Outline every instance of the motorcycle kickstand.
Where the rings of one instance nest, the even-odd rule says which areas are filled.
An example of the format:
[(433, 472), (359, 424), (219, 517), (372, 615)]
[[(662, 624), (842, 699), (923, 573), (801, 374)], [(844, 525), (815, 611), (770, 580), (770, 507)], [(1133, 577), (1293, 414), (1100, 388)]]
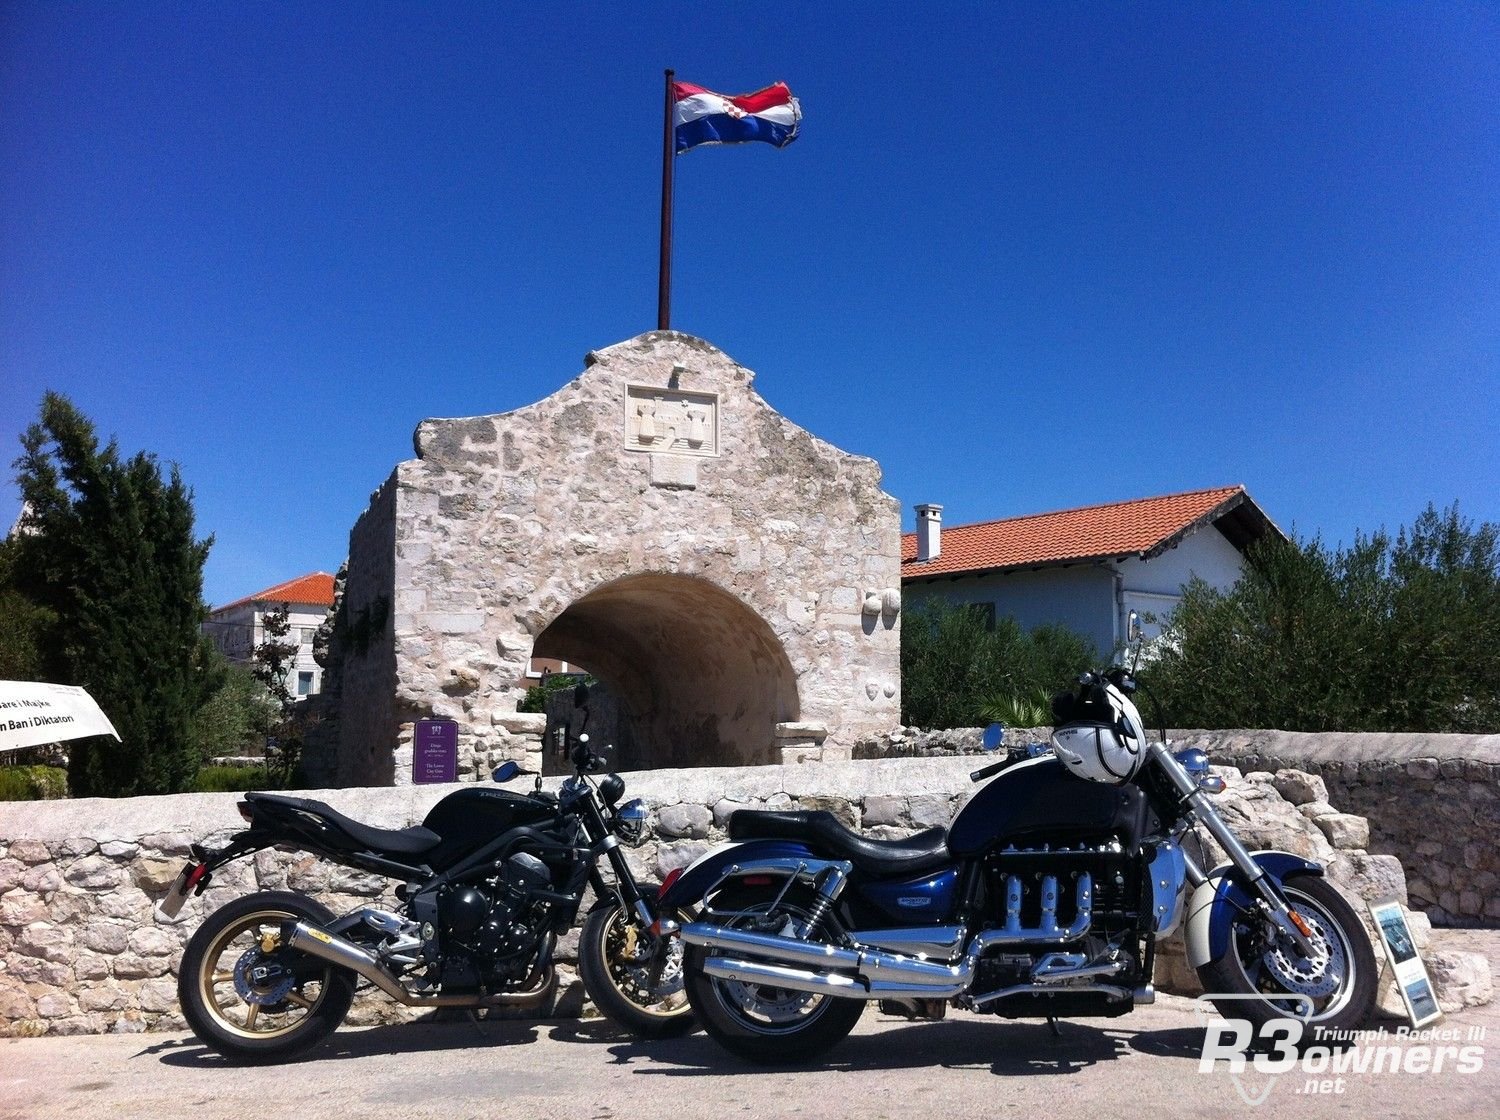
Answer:
[(1047, 1015), (1047, 1023), (1054, 1038), (1061, 1038), (1062, 1035), (1057, 1018), (1052, 1015)]

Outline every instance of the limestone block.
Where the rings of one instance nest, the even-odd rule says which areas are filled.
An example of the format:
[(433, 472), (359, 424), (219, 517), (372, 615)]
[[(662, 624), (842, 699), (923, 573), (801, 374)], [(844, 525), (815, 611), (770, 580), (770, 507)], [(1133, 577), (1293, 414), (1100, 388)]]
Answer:
[(903, 824), (905, 819), (906, 801), (905, 797), (870, 795), (864, 799), (863, 822), (865, 827), (884, 825), (898, 826)]
[(27, 871), (26, 865), (18, 860), (8, 858), (0, 861), (0, 894), (3, 894), (21, 883)]
[(1439, 760), (1435, 758), (1421, 758), (1408, 761), (1405, 768), (1408, 775), (1413, 778), (1431, 780), (1436, 779), (1440, 776), (1441, 768)]
[(132, 842), (120, 840), (107, 840), (100, 843), (100, 850), (103, 855), (113, 859), (131, 859), (136, 855), (139, 849), (139, 844)]
[(663, 844), (659, 847), (655, 868), (657, 881), (661, 881), (672, 871), (688, 865), (711, 849), (712, 845), (706, 842), (689, 840), (670, 844)]
[(1427, 955), (1424, 961), (1441, 1009), (1446, 1013), (1453, 1013), (1468, 1007), (1488, 1004), (1493, 1000), (1494, 993), (1491, 964), (1483, 954), (1452, 950), (1438, 950)]
[(69, 866), (64, 874), (66, 881), (75, 885), (92, 890), (102, 890), (116, 887), (124, 875), (120, 868), (103, 856), (88, 856), (78, 860)]
[(7, 853), (8, 858), (18, 860), (25, 864), (32, 865), (51, 861), (53, 857), (46, 844), (37, 840), (21, 838), (14, 841), (10, 846)]
[(113, 961), (112, 970), (115, 977), (122, 979), (138, 979), (165, 975), (170, 971), (171, 962), (164, 958), (150, 958), (131, 953), (118, 955)]
[(54, 992), (41, 996), (36, 1001), (36, 1012), (39, 1017), (45, 1019), (58, 1019), (71, 1015), (74, 1009), (73, 1002), (66, 994)]
[(74, 976), (81, 982), (103, 979), (109, 976), (109, 962), (105, 957), (89, 953), (82, 953), (76, 957), (73, 963)]
[(713, 827), (723, 831), (728, 829), (729, 819), (733, 813), (742, 809), (748, 809), (752, 807), (745, 802), (724, 798), (716, 802), (712, 808)]
[(937, 827), (947, 827), (954, 815), (951, 801), (947, 796), (935, 795), (912, 796), (909, 802), (911, 824), (918, 829)]
[(187, 857), (190, 853), (190, 847), (194, 838), (183, 832), (168, 832), (166, 833), (153, 833), (142, 837), (140, 843), (146, 855), (153, 857)]
[(1368, 819), (1344, 813), (1332, 813), (1315, 818), (1315, 823), (1336, 849), (1364, 849), (1368, 847), (1370, 830)]
[(1321, 777), (1293, 769), (1283, 769), (1276, 772), (1271, 783), (1284, 799), (1294, 805), (1300, 805), (1318, 802), (1325, 802), (1329, 800), (1326, 785)]
[(98, 953), (114, 956), (127, 951), (130, 926), (110, 921), (95, 921), (84, 927), (78, 937), (79, 942)]
[(662, 808), (657, 815), (657, 832), (664, 837), (677, 838), (702, 839), (708, 836), (709, 828), (713, 821), (712, 812), (700, 804), (679, 804)]
[(1362, 900), (1369, 901), (1393, 896), (1405, 906), (1408, 902), (1404, 869), (1396, 857), (1388, 855), (1374, 855), (1353, 851), (1337, 853), (1337, 859), (1328, 866), (1329, 875), (1342, 887)]
[(47, 863), (30, 868), (22, 877), (20, 885), (26, 890), (38, 895), (49, 895), (61, 888), (63, 884), (63, 877), (55, 864)]
[(54, 963), (71, 963), (73, 938), (71, 931), (43, 922), (34, 922), (21, 931), (16, 943), (17, 950), (30, 956)]

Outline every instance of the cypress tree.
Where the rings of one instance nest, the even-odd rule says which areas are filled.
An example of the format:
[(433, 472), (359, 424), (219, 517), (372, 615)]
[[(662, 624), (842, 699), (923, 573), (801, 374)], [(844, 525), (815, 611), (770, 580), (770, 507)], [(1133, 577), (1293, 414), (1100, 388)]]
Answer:
[(122, 742), (99, 738), (75, 741), (70, 748), (69, 785), (73, 796), (118, 796), (178, 792), (189, 788), (200, 764), (194, 716), (221, 681), (198, 627), (203, 617), (202, 570), (212, 539), (194, 539), (192, 497), (174, 465), (165, 479), (154, 455), (142, 452), (123, 460), (114, 440), (101, 450), (92, 425), (67, 398), (47, 392), (39, 418), (22, 436), (23, 455), (14, 462), (25, 509), (13, 559), (14, 586), (53, 618), (39, 650), (41, 679), (84, 686), (114, 723)]

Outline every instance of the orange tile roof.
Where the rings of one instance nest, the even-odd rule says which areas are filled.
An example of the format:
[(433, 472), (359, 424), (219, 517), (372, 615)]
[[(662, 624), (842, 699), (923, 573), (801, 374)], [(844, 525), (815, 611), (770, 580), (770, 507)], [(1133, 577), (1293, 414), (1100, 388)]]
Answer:
[(290, 603), (328, 607), (332, 607), (334, 599), (334, 576), (324, 572), (315, 572), (295, 578), (214, 609), (213, 614), (252, 602)]
[(1142, 556), (1161, 550), (1194, 527), (1214, 520), (1250, 500), (1243, 486), (1231, 486), (942, 528), (938, 558), (917, 562), (917, 533), (904, 533), (902, 539), (902, 578), (915, 579), (940, 575), (1045, 566), (1111, 557)]

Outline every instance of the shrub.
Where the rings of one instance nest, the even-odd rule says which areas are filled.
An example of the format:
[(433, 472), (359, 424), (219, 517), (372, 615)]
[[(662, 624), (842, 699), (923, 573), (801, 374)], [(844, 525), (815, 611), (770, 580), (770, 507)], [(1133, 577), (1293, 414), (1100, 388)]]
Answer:
[(67, 771), (60, 767), (41, 765), (25, 766), (0, 766), (0, 801), (19, 801), (59, 799), (66, 796), (67, 784)]
[(1098, 655), (1090, 643), (1062, 626), (1041, 626), (1027, 633), (1010, 617), (997, 618), (991, 628), (987, 614), (963, 605), (928, 603), (911, 609), (903, 621), (901, 639), (903, 722), (928, 729), (971, 727), (987, 722), (986, 713), (999, 699), (1046, 697), (1068, 685), (1080, 672), (1094, 664)]
[(193, 784), (192, 792), (238, 792), (278, 790), (293, 788), (281, 779), (279, 774), (269, 772), (265, 766), (207, 766), (199, 770)]

